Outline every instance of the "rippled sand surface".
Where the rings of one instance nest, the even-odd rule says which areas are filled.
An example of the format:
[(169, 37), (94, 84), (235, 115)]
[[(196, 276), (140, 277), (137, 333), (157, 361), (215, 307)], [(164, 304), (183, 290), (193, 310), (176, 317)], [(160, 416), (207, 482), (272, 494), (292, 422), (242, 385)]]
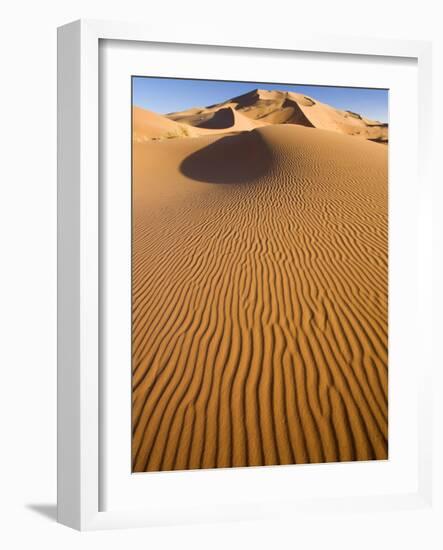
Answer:
[(133, 468), (134, 472), (381, 459), (388, 457), (387, 302), (388, 298), (387, 145), (316, 128), (291, 124), (272, 124), (249, 131), (151, 142), (134, 141), (133, 154)]

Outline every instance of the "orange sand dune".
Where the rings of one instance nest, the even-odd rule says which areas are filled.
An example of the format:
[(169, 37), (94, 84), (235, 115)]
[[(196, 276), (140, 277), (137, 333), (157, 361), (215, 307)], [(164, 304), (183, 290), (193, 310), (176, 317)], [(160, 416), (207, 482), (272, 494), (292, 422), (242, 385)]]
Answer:
[(177, 123), (153, 112), (137, 107), (133, 107), (133, 118), (132, 133), (134, 141), (141, 142), (158, 138), (162, 136), (168, 136), (168, 135), (176, 137), (182, 133), (181, 126)]
[(185, 137), (196, 137), (206, 135), (236, 133), (276, 124), (292, 124), (321, 129), (359, 137), (381, 143), (388, 143), (388, 124), (367, 119), (356, 113), (336, 109), (307, 96), (292, 92), (254, 90), (246, 94), (208, 107), (198, 107), (162, 116), (135, 106), (133, 112), (133, 139), (140, 142)]
[(266, 125), (266, 122), (254, 120), (233, 108), (233, 104), (220, 104), (222, 105), (211, 108), (187, 111), (173, 115), (167, 115), (165, 118), (172, 121), (184, 123), (191, 126), (202, 129), (203, 128), (215, 130), (221, 130), (240, 131), (251, 130)]
[(201, 126), (200, 121), (213, 117), (220, 111), (230, 110), (251, 120), (252, 126), (241, 129), (249, 129), (269, 124), (295, 124), (343, 133), (385, 143), (388, 141), (388, 125), (380, 122), (367, 119), (358, 114), (334, 108), (302, 94), (291, 92), (261, 90), (257, 89), (219, 104), (187, 110), (182, 112), (166, 115), (170, 120), (187, 124), (191, 126)]
[(147, 471), (382, 459), (388, 456), (387, 365), (387, 147), (374, 142), (301, 125), (278, 124), (232, 135), (213, 135), (153, 142), (133, 142), (133, 471)]
[(235, 110), (230, 105), (219, 109), (200, 114), (193, 117), (193, 125), (199, 128), (203, 128), (215, 130), (228, 130), (231, 132), (235, 132), (251, 130), (264, 125), (264, 122), (252, 120), (241, 113)]
[(199, 136), (219, 134), (229, 134), (251, 130), (263, 126), (266, 122), (254, 121), (229, 107), (208, 111), (203, 114), (195, 114), (194, 110), (190, 110), (191, 114), (173, 120), (165, 116), (137, 107), (133, 107), (133, 140), (137, 142)]

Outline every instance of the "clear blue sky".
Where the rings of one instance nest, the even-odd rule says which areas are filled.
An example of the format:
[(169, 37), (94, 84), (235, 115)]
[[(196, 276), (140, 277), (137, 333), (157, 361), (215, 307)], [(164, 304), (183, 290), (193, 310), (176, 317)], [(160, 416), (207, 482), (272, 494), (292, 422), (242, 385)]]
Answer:
[(228, 82), (222, 81), (143, 77), (133, 77), (133, 104), (161, 114), (184, 110), (193, 107), (206, 106), (224, 101), (257, 88), (271, 90), (293, 91), (305, 94), (334, 107), (359, 113), (369, 118), (388, 123), (388, 90), (359, 88), (281, 84), (274, 84), (253, 82)]

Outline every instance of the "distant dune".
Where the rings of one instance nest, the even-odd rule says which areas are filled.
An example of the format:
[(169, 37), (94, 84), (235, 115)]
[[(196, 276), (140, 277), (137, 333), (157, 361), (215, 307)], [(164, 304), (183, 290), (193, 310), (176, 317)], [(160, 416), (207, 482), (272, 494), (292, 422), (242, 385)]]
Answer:
[[(248, 93), (208, 107), (197, 107), (181, 112), (160, 115), (138, 108), (134, 109), (134, 140), (139, 141), (177, 137), (193, 137), (218, 133), (229, 133), (250, 130), (268, 125), (281, 124), (292, 124), (321, 129), (359, 137), (381, 143), (388, 143), (388, 124), (370, 120), (356, 113), (336, 109), (307, 96), (292, 92), (253, 90)], [(149, 123), (150, 118), (154, 119)]]
[[(369, 141), (387, 139), (387, 127), (331, 108), (303, 95), (256, 91), (219, 105), (151, 119), (141, 110), (134, 110), (133, 183), (133, 468), (134, 472), (384, 459), (388, 456), (388, 402), (387, 341), (388, 293), (387, 146)], [(167, 139), (166, 134), (180, 131), (193, 139)]]
[(160, 136), (166, 136), (170, 135), (175, 137), (179, 136), (181, 128), (179, 124), (167, 118), (150, 111), (137, 107), (133, 107), (133, 141), (145, 141), (154, 139)]

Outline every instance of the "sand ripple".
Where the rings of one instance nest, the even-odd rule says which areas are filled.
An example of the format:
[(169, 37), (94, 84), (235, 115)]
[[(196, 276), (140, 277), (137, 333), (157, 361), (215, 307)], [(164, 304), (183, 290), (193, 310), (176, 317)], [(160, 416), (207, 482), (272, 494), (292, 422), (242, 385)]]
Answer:
[(133, 470), (147, 471), (379, 459), (387, 458), (388, 411), (387, 406), (387, 148), (383, 145), (317, 129), (287, 125), (274, 125), (233, 136), (209, 136), (155, 143), (134, 143), (133, 280)]

